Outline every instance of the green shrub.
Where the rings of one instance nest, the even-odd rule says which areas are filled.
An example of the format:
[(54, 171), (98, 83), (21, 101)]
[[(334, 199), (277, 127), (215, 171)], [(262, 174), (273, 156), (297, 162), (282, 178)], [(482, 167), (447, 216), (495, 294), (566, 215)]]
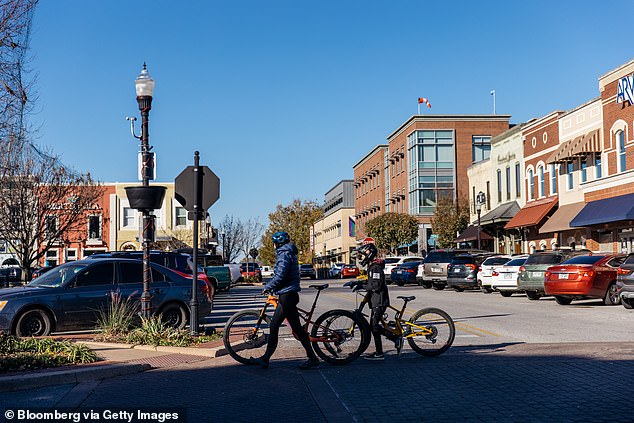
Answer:
[(101, 332), (100, 339), (105, 341), (114, 340), (128, 333), (130, 330), (139, 325), (139, 319), (138, 315), (139, 307), (138, 303), (131, 300), (134, 293), (129, 296), (124, 300), (119, 291), (110, 293), (111, 299), (109, 306), (105, 309), (99, 310), (99, 314), (97, 322), (97, 327)]

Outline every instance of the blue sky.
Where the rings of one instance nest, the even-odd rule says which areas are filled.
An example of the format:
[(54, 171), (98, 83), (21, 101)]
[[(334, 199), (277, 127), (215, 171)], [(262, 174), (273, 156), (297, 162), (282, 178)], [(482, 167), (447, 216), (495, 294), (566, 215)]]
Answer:
[(37, 142), (60, 154), (65, 163), (104, 182), (135, 181), (138, 144), (131, 136), (125, 116), (138, 115), (133, 82), (145, 60), (156, 85), (150, 120), (150, 143), (157, 155), (157, 181), (172, 181), (184, 167), (193, 163), (194, 150), (200, 151), (202, 164), (208, 165), (221, 179), (221, 199), (209, 210), (216, 223), (227, 213), (243, 219), (256, 218), (268, 226), (268, 212), (295, 199), (323, 201), (323, 194), (340, 180), (353, 178), (352, 166), (412, 115), (417, 113), (417, 97), (428, 97), (433, 107), (427, 114), (470, 114), (493, 113), (491, 90), (496, 89), (497, 114), (511, 114), (514, 124), (558, 110), (568, 110), (598, 96), (598, 77), (633, 58), (629, 17), (634, 11), (634, 2), (620, 0), (604, 3), (585, 1), (480, 2), (283, 0), (223, 1), (128, 1), (42, 0), (36, 12), (31, 45), (39, 97), (33, 122), (39, 129)]

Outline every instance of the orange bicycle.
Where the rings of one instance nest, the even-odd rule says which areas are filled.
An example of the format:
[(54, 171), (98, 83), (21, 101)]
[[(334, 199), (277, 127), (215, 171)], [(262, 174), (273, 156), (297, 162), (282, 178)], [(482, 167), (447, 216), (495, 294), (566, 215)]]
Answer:
[[(315, 288), (317, 293), (309, 310), (298, 309), (304, 330), (308, 333), (311, 344), (316, 354), (325, 361), (332, 364), (347, 364), (359, 357), (369, 342), (369, 333), (365, 328), (366, 322), (349, 310), (330, 310), (321, 315), (314, 321), (312, 319), (321, 290), (328, 288), (328, 284), (322, 285), (310, 285), (310, 288)], [(261, 358), (265, 353), (269, 335), (271, 318), (267, 312), (270, 306), (273, 311), (278, 305), (278, 297), (269, 294), (261, 310), (245, 310), (237, 312), (227, 322), (224, 329), (223, 338), (224, 345), (231, 357), (242, 364), (250, 364), (250, 358)]]

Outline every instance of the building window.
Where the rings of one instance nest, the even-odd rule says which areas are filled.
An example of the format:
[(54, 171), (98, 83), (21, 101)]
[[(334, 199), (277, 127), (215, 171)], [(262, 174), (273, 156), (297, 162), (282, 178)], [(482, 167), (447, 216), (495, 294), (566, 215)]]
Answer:
[(567, 162), (567, 186), (568, 190), (572, 190), (574, 186), (573, 179), (573, 163), (574, 162), (571, 161)]
[(508, 202), (511, 198), (511, 171), (510, 167), (506, 167), (505, 171), (506, 175), (506, 199)]
[(521, 195), (521, 174), (520, 163), (516, 163), (515, 166), (515, 176), (516, 182), (515, 180), (516, 190), (516, 198), (519, 198)]
[(472, 159), (473, 163), (488, 159), (490, 157), (491, 145), (491, 137), (487, 136), (472, 136)]
[(187, 218), (187, 212), (185, 208), (183, 207), (176, 207), (175, 210), (175, 226), (186, 226)]
[(502, 177), (501, 170), (498, 169), (497, 172), (497, 189), (498, 199), (498, 203), (501, 203), (502, 201)]
[(595, 171), (595, 175), (597, 179), (602, 177), (602, 162), (601, 153), (595, 153), (594, 159)]
[(550, 191), (551, 189), (551, 194), (556, 194), (557, 192), (557, 169), (555, 164), (551, 164), (550, 171), (550, 178), (551, 184)]
[(535, 198), (534, 185), (534, 176), (532, 168), (531, 170), (528, 170), (528, 177), (529, 195), (529, 199), (533, 199)]
[(626, 153), (625, 144), (624, 131), (620, 131), (616, 133), (617, 137), (618, 150), (619, 160), (619, 171), (624, 173), (627, 169), (626, 164)]
[(53, 238), (57, 233), (57, 218), (58, 217), (49, 215), (50, 216), (46, 216), (45, 220), (46, 236), (49, 238)]
[(135, 227), (134, 226), (135, 222), (135, 218), (134, 209), (133, 209), (129, 207), (124, 207), (123, 210), (122, 223), (122, 227), (127, 228)]
[(545, 181), (544, 168), (543, 166), (539, 166), (538, 170), (539, 180), (539, 196), (544, 198), (545, 194)]
[(101, 220), (99, 215), (92, 215), (88, 217), (88, 240), (102, 240), (101, 227)]
[(581, 182), (586, 182), (587, 180), (587, 161), (586, 157), (582, 157), (580, 160), (581, 176)]
[(45, 266), (57, 266), (58, 264), (58, 251), (55, 249), (50, 249), (46, 251), (45, 258)]

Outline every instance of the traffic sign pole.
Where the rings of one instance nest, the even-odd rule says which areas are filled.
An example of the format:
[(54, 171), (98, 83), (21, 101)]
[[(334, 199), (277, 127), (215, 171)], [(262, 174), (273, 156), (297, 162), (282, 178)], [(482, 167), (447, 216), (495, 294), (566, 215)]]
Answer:
[(193, 265), (192, 292), (190, 304), (190, 333), (193, 337), (198, 335), (198, 308), (199, 304), (197, 295), (198, 291), (198, 237), (198, 225), (200, 213), (201, 185), (199, 158), (199, 152), (195, 150), (194, 157), (194, 166), (193, 170), (194, 176), (193, 181), (194, 199), (195, 197), (194, 210), (194, 216), (193, 229), (194, 233), (193, 240)]

